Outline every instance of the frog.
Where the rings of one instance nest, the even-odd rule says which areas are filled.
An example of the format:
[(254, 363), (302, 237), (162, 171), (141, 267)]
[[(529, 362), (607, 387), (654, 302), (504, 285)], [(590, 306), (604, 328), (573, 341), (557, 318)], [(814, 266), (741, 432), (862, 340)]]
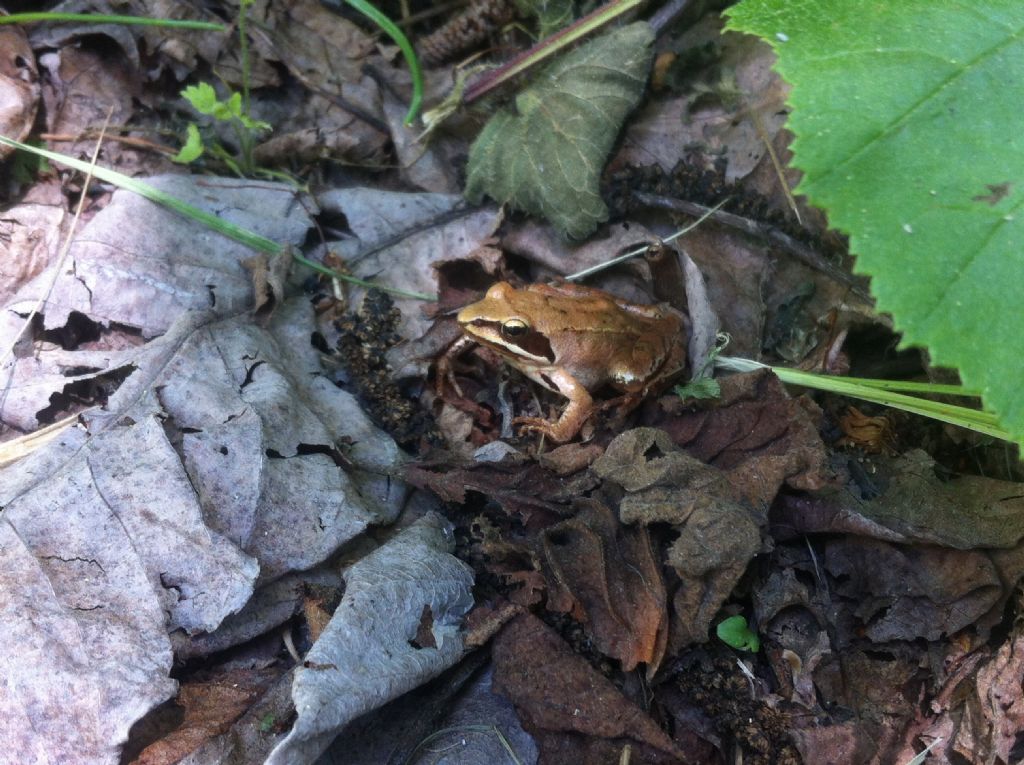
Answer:
[[(569, 283), (544, 284), (538, 283), (518, 287), (501, 280), (490, 287), (482, 299), (462, 308), (456, 317), (463, 334), (438, 361), (438, 382), (447, 379), (461, 396), (452, 371), (453, 359), (476, 344), (490, 348), (510, 365), (541, 386), (569, 400), (557, 421), (538, 417), (515, 417), (511, 423), (525, 433), (536, 432), (559, 444), (571, 441), (595, 412), (607, 406), (618, 406), (624, 415), (650, 394), (662, 390), (671, 380), (685, 371), (688, 340), (688, 319), (669, 305), (632, 303), (600, 289)], [(594, 395), (607, 387), (623, 394), (607, 404), (595, 402)]]

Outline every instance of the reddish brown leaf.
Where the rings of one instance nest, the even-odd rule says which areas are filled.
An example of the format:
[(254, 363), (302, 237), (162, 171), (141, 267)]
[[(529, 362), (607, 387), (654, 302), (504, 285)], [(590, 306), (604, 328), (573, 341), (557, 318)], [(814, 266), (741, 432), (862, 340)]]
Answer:
[(184, 711), (184, 718), (178, 728), (144, 749), (131, 765), (169, 765), (176, 763), (211, 739), (226, 731), (250, 706), (281, 673), (277, 670), (250, 671), (246, 669), (223, 673), (209, 680), (182, 684), (176, 702)]
[(505, 460), (501, 462), (479, 462), (475, 463), (451, 462), (447, 464), (436, 462), (408, 466), (404, 472), (404, 479), (414, 485), (434, 492), (444, 500), (461, 504), (465, 503), (466, 491), (476, 491), (499, 504), (508, 515), (520, 515), (526, 524), (537, 512), (550, 523), (570, 513), (569, 502), (595, 486), (597, 479), (585, 471), (569, 479), (561, 478), (546, 470), (536, 463), (526, 463)]
[(570, 649), (553, 631), (532, 615), (524, 614), (508, 624), (495, 641), (493, 652), (495, 668), (494, 688), (513, 702), (528, 732), (535, 737), (541, 750), (541, 763), (575, 763), (582, 765), (616, 762), (625, 745), (632, 745), (630, 763), (694, 763), (645, 712), (621, 694), (615, 686)]
[(821, 489), (827, 483), (829, 475), (825, 448), (818, 433), (819, 408), (806, 398), (791, 399), (777, 378), (768, 371), (734, 376), (721, 381), (721, 398), (707, 408), (696, 411), (684, 411), (681, 401), (673, 406), (679, 410), (673, 418), (659, 424), (687, 453), (728, 473), (730, 480), (751, 504), (770, 504), (782, 483), (801, 490)]
[(607, 506), (596, 500), (582, 500), (576, 517), (547, 529), (542, 535), (544, 569), (549, 585), (549, 609), (573, 613), (602, 653), (621, 661), (623, 671), (629, 672), (640, 663), (646, 663), (648, 678), (656, 672), (666, 648), (668, 620), (665, 585), (645, 526), (623, 526)]

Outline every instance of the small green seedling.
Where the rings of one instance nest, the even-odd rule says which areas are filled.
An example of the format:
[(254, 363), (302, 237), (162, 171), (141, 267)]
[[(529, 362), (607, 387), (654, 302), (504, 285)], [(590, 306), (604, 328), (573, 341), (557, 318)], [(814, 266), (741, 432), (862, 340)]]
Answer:
[(717, 625), (716, 632), (719, 639), (737, 650), (746, 650), (757, 653), (761, 645), (757, 634), (750, 629), (746, 620), (743, 616), (737, 615), (725, 619)]
[(730, 342), (730, 336), (726, 333), (718, 333), (715, 345), (710, 351), (701, 369), (700, 373), (696, 378), (685, 384), (674, 386), (674, 392), (682, 399), (716, 399), (720, 397), (721, 391), (719, 382), (711, 376), (715, 361)]
[(683, 399), (716, 399), (720, 397), (721, 393), (720, 385), (717, 380), (709, 377), (705, 377), (689, 382), (684, 385), (678, 385), (674, 387), (674, 392)]
[(226, 100), (218, 99), (214, 88), (206, 82), (184, 88), (181, 94), (197, 112), (218, 121), (230, 123), (237, 135), (240, 151), (238, 156), (234, 157), (217, 142), (204, 142), (199, 128), (195, 123), (190, 123), (187, 129), (187, 140), (173, 161), (181, 163), (189, 163), (196, 160), (206, 150), (225, 163), (238, 175), (251, 175), (255, 170), (252, 160), (252, 148), (255, 143), (255, 136), (259, 131), (272, 129), (268, 123), (252, 118), (243, 107), (242, 93), (232, 92)]

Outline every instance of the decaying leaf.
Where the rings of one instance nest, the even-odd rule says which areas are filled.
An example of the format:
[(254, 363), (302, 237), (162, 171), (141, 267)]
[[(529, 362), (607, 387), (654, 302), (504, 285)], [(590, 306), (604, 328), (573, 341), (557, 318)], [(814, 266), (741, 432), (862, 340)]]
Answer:
[(623, 122), (641, 98), (651, 59), (652, 29), (644, 22), (638, 22), (598, 38), (561, 58), (539, 74), (537, 80), (517, 96), (514, 110), (506, 109), (493, 116), (471, 147), (465, 194), (475, 204), (486, 196), (550, 220), (563, 235), (577, 239), (587, 235), (607, 217), (607, 209), (598, 192), (600, 174)]
[[(388, 477), (400, 458), (396, 446), (370, 424), (349, 396), (322, 377), (315, 349), (308, 342), (314, 319), (306, 300), (283, 306), (268, 331), (255, 327), (247, 317), (217, 321), (189, 315), (160, 338), (132, 352), (133, 371), (101, 411), (87, 418), (88, 433), (73, 429), (27, 460), (3, 471), (0, 561), (13, 580), (0, 585), (3, 621), (19, 638), (5, 654), (3, 674), (23, 714), (0, 718), (17, 728), (3, 734), (20, 755), (42, 747), (60, 761), (65, 743), (88, 731), (93, 738), (80, 745), (99, 761), (110, 761), (134, 720), (171, 694), (169, 630), (210, 632), (248, 600), (259, 575), (265, 580), (315, 565), (373, 522), (393, 518), (403, 499), (402, 486)], [(53, 657), (45, 674), (31, 658), (38, 650)], [(69, 717), (103, 719), (103, 724), (70, 726)], [(38, 706), (45, 697), (62, 699), (60, 712)], [(354, 444), (343, 456), (336, 445), (345, 439)], [(71, 732), (58, 734), (48, 728), (58, 725)]]
[(282, 669), (273, 668), (261, 670), (235, 669), (202, 680), (183, 683), (174, 704), (183, 711), (183, 719), (180, 725), (168, 735), (148, 747), (133, 761), (134, 765), (174, 765), (212, 739), (228, 730), (232, 723), (239, 718), (281, 673)]
[(29, 203), (16, 205), (5, 210), (0, 221), (0, 303), (6, 303), (20, 287), (45, 269), (57, 256), (61, 234), (69, 217), (61, 200), (60, 204)]
[(785, 530), (779, 534), (815, 532), (849, 532), (897, 542), (931, 543), (963, 550), (978, 548), (1012, 548), (1024, 538), (1024, 488), (1018, 483), (976, 476), (962, 476), (942, 482), (937, 475), (935, 461), (921, 450), (913, 450), (897, 458), (875, 457), (871, 475), (862, 476), (860, 485), (851, 477), (848, 486), (837, 491), (820, 493), (812, 497), (785, 497)]
[(710, 158), (723, 159), (728, 181), (746, 177), (766, 154), (766, 144), (784, 124), (787, 113), (785, 106), (786, 85), (773, 70), (774, 56), (768, 44), (751, 37), (722, 33), (723, 19), (715, 14), (709, 14), (669, 43), (679, 56), (668, 76), (682, 80), (678, 95), (648, 100), (628, 128), (622, 150), (616, 155), (616, 165), (629, 164), (644, 166), (656, 163), (668, 173), (681, 161), (694, 162), (693, 155), (696, 150)]
[(623, 523), (671, 523), (677, 536), (667, 552), (667, 561), (680, 576), (673, 596), (674, 614), (672, 647), (676, 650), (689, 643), (705, 641), (712, 618), (730, 593), (752, 557), (761, 549), (760, 527), (765, 523), (764, 507), (759, 510), (742, 502), (742, 489), (734, 486), (723, 472), (687, 456), (671, 443), (666, 433), (657, 429), (641, 428), (623, 434), (610, 443), (606, 454), (595, 462), (594, 469), (602, 477), (623, 486), (628, 492), (621, 502), (619, 512)]

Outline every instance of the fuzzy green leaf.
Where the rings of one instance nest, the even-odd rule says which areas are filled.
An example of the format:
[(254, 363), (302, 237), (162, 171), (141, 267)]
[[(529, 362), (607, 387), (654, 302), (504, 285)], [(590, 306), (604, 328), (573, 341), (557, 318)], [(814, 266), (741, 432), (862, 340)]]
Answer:
[(637, 22), (594, 40), (545, 68), (530, 87), (523, 90), (515, 99), (515, 111), (503, 108), (489, 121), (471, 148), (465, 195), (476, 204), (486, 195), (522, 210), (547, 218), (563, 235), (581, 239), (607, 218), (607, 209), (598, 192), (600, 174), (626, 116), (635, 107), (643, 93), (652, 54), (653, 32), (645, 22)]
[(730, 10), (729, 28), (761, 35), (776, 48), (779, 71), (793, 86), (791, 96), (794, 163), (805, 175), (797, 190), (828, 212), (832, 224), (849, 235), (858, 271), (873, 276), (872, 288), (881, 310), (891, 312), (905, 344), (928, 346), (933, 363), (959, 368), (965, 387), (981, 393), (987, 406), (1019, 443), (1024, 443), (1024, 321), (1019, 295), (1024, 278), (1024, 253), (1018, 228), (1024, 225), (1024, 136), (1019, 125), (1024, 93), (1024, 4), (1013, 0), (983, 0), (971, 3), (937, 3), (932, 0), (880, 3), (869, 0), (746, 0)]

